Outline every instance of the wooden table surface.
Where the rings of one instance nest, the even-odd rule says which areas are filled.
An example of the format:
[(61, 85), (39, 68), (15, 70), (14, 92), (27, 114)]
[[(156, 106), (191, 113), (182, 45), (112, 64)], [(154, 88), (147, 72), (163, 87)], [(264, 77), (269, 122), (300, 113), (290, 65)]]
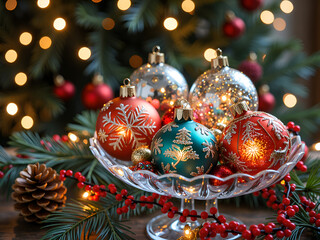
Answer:
[[(36, 240), (41, 238), (44, 234), (46, 230), (44, 229), (40, 229), (41, 226), (37, 224), (26, 223), (13, 208), (13, 202), (11, 201), (0, 200), (0, 240)], [(266, 221), (266, 217), (270, 217), (273, 213), (271, 210), (263, 208), (255, 209), (243, 206), (245, 207), (235, 208), (232, 204), (228, 205), (219, 205), (219, 210), (223, 213), (229, 214), (240, 219), (247, 225), (259, 223), (263, 223)], [(139, 240), (148, 239), (145, 233), (145, 227), (148, 221), (153, 217), (161, 213), (162, 212), (157, 212), (151, 215), (133, 217), (127, 223), (132, 229), (135, 234), (132, 238)]]

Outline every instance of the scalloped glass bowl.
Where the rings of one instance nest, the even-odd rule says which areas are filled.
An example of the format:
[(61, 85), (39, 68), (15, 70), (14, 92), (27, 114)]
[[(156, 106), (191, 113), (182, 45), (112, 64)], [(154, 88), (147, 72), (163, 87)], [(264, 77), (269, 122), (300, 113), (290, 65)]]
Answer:
[[(289, 172), (293, 169), (296, 164), (304, 155), (304, 146), (299, 136), (292, 136), (292, 146), (288, 157), (289, 161), (277, 170), (268, 169), (260, 172), (253, 176), (242, 173), (237, 173), (224, 178), (220, 178), (214, 175), (206, 174), (191, 178), (187, 178), (177, 174), (170, 174), (158, 175), (146, 170), (133, 171), (129, 169), (127, 165), (131, 163), (120, 161), (112, 157), (101, 148), (97, 139), (92, 137), (90, 140), (90, 148), (93, 154), (106, 169), (115, 176), (127, 184), (145, 191), (157, 193), (163, 195), (170, 195), (174, 197), (182, 199), (182, 209), (187, 202), (190, 208), (194, 208), (194, 200), (207, 200), (206, 209), (209, 210), (212, 204), (216, 206), (216, 199), (222, 199), (234, 197), (255, 192), (274, 184), (283, 178)], [(147, 232), (152, 239), (176, 239), (182, 235), (182, 230), (185, 224), (180, 224), (175, 220), (171, 220), (171, 223), (164, 223), (163, 226), (167, 225), (167, 230), (173, 230), (177, 234), (162, 234), (166, 230), (158, 226), (162, 224), (163, 216), (158, 216), (150, 221), (147, 227)], [(225, 183), (215, 187), (211, 182), (216, 179)], [(228, 239), (234, 239), (238, 236), (233, 236)], [(189, 204), (187, 199), (191, 199)]]

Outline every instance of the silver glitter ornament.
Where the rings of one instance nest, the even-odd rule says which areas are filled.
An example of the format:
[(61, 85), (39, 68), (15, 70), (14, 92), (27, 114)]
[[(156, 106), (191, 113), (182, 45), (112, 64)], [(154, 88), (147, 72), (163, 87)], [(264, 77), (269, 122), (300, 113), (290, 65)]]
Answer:
[(165, 63), (164, 54), (160, 52), (160, 46), (155, 46), (152, 53), (149, 53), (149, 59), (148, 63), (143, 65), (139, 68), (134, 71), (130, 77), (132, 84), (136, 86), (136, 90), (137, 96), (150, 102), (159, 112), (160, 116), (164, 114), (169, 108), (173, 107), (175, 100), (179, 98), (188, 98), (188, 85), (184, 77), (178, 70), (171, 66)]
[(199, 122), (209, 128), (216, 128), (217, 124), (220, 123), (227, 124), (233, 119), (232, 115), (229, 109), (233, 103), (232, 100), (238, 100), (236, 101), (246, 100), (251, 110), (255, 112), (258, 108), (258, 98), (256, 89), (253, 83), (246, 75), (235, 69), (229, 67), (228, 59), (226, 56), (222, 56), (222, 52), (219, 48), (217, 51), (217, 58), (211, 60), (212, 67), (197, 78), (197, 79), (190, 89), (189, 100), (191, 106), (199, 117)]

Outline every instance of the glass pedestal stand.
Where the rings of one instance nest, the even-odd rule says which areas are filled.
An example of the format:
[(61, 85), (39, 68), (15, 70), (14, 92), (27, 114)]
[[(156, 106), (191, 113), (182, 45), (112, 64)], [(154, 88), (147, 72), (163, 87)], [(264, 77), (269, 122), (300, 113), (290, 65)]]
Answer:
[[(255, 192), (267, 187), (280, 181), (288, 173), (293, 169), (296, 164), (304, 155), (304, 146), (299, 136), (293, 136), (291, 140), (292, 144), (287, 162), (282, 165), (278, 170), (267, 169), (258, 173), (254, 176), (242, 173), (236, 173), (224, 178), (220, 178), (214, 175), (206, 174), (190, 178), (172, 173), (161, 175), (156, 174), (146, 170), (132, 171), (120, 161), (112, 157), (101, 148), (98, 141), (95, 137), (90, 139), (90, 149), (93, 154), (108, 171), (116, 177), (130, 186), (149, 192), (153, 192), (162, 195), (168, 195), (181, 199), (181, 209), (187, 208), (190, 210), (195, 209), (194, 200), (206, 200), (206, 205), (204, 209), (209, 213), (210, 207), (217, 207), (217, 199), (223, 199), (235, 197)], [(171, 219), (165, 214), (153, 218), (147, 225), (147, 233), (150, 238), (156, 240), (172, 239), (176, 240), (183, 235), (183, 229), (186, 224), (179, 221), (179, 217)], [(197, 221), (189, 223), (193, 229), (203, 223), (202, 218)], [(240, 222), (239, 220), (231, 216), (225, 216), (228, 222), (232, 220)], [(222, 182), (222, 184), (218, 186), (210, 183), (215, 180)], [(227, 239), (235, 239), (239, 236), (234, 236), (230, 233)], [(219, 235), (214, 239), (223, 239)], [(197, 214), (202, 213), (198, 209)]]
[[(146, 231), (150, 240), (175, 240), (184, 235), (184, 228), (187, 224), (193, 229), (199, 226), (206, 221), (200, 218), (196, 221), (192, 221), (189, 219), (184, 223), (179, 221), (180, 214), (172, 219), (168, 218), (167, 214), (162, 214), (151, 219), (148, 223), (146, 227)], [(203, 210), (205, 210), (209, 213), (211, 207), (215, 207), (218, 209), (217, 199), (209, 200), (205, 200), (205, 209), (198, 210), (195, 207), (194, 199), (181, 199), (181, 204), (180, 209), (181, 213), (184, 209), (196, 210), (199, 215)], [(228, 234), (229, 237), (223, 238), (218, 235), (214, 238), (215, 240), (230, 239), (228, 240), (240, 238), (240, 235), (236, 235)], [(229, 215), (223, 214), (226, 218), (228, 222), (232, 221), (236, 221), (242, 224), (242, 222), (238, 219)], [(210, 222), (215, 221), (212, 219), (208, 219)], [(219, 212), (215, 215), (219, 217)]]

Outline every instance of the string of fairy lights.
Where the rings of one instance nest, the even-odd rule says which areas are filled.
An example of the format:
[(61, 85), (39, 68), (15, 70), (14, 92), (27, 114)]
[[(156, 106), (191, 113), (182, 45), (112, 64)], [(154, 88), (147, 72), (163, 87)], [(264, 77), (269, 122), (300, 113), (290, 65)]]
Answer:
[[(275, 18), (273, 13), (268, 10), (263, 10), (260, 15), (261, 21), (265, 24), (273, 24), (274, 29), (277, 31), (283, 31), (286, 27), (286, 21), (282, 18), (279, 17)], [(178, 28), (179, 23), (177, 19), (171, 16), (164, 19), (163, 24), (164, 28), (169, 31), (173, 31)], [(67, 23), (65, 19), (59, 16), (53, 20), (52, 27), (57, 31), (64, 31), (67, 27)], [(193, 14), (196, 7), (195, 2), (191, 0), (183, 0), (181, 4), (181, 8), (185, 13)], [(297, 104), (297, 100), (296, 96), (290, 93), (286, 93), (283, 98), (284, 105), (289, 108), (293, 108)], [(90, 48), (86, 46), (83, 46), (77, 50), (77, 56), (84, 61), (89, 60), (91, 56), (91, 52)], [(33, 35), (29, 32), (22, 32), (19, 38), (19, 41), (22, 45), (27, 46), (33, 41)], [(27, 74), (23, 72), (18, 72), (13, 79), (18, 86), (24, 86), (28, 80)], [(289, 14), (293, 11), (294, 7), (291, 1), (287, 0), (283, 0), (280, 4), (280, 8), (283, 13)], [(39, 47), (44, 50), (49, 49), (52, 45), (52, 39), (48, 36), (42, 36), (39, 40)], [(18, 58), (18, 52), (13, 49), (8, 49), (5, 54), (5, 60), (9, 63), (14, 63)], [(29, 129), (33, 127), (34, 121), (31, 116), (24, 116), (21, 120), (21, 126), (25, 129)], [(129, 63), (131, 67), (136, 68), (142, 65), (143, 61), (139, 55), (134, 55), (129, 58)], [(131, 7), (132, 3), (130, 0), (117, 0), (117, 8), (122, 11), (126, 11)], [(114, 20), (108, 17), (103, 20), (101, 24), (104, 29), (108, 31), (112, 30), (116, 24)], [(20, 110), (15, 102), (9, 102), (6, 108), (7, 114), (14, 116)], [(210, 62), (212, 58), (218, 57), (216, 52), (213, 48), (209, 48), (204, 51), (204, 58)], [(12, 11), (16, 9), (17, 5), (17, 0), (7, 0), (5, 6), (8, 11)], [(50, 7), (50, 0), (37, 0), (37, 5), (40, 9), (44, 9)], [(91, 0), (95, 3), (99, 3), (103, 0)]]

